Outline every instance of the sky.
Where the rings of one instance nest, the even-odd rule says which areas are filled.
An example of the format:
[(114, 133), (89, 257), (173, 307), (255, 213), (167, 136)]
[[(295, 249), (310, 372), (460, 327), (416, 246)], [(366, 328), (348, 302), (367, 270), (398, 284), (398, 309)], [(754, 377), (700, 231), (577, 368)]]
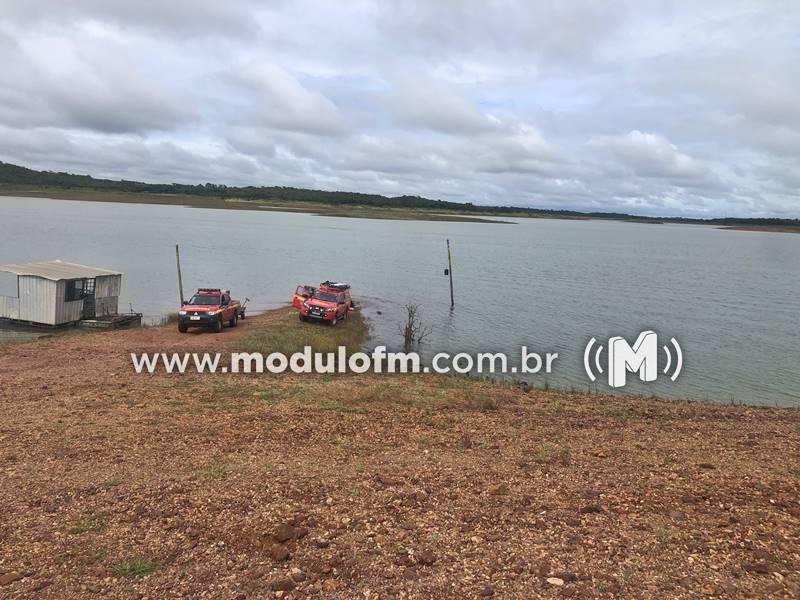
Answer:
[(325, 1), (164, 0), (0, 0), (0, 160), (34, 168), (154, 182), (278, 185), (396, 195), (410, 194), (461, 202), (672, 216), (800, 217), (800, 4), (796, 0), (522, 1), (429, 0), (425, 2)]

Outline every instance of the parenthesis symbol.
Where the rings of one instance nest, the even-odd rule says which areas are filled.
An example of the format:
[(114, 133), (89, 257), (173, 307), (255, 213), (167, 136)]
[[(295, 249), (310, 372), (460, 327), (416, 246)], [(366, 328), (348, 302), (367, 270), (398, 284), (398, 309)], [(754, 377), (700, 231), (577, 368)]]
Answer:
[(596, 338), (592, 337), (587, 345), (585, 349), (584, 356), (584, 368), (589, 378), (593, 383), (596, 379), (596, 377), (592, 371), (589, 360), (591, 350), (596, 341)]
[(683, 356), (681, 348), (676, 339), (672, 336), (671, 341), (676, 351), (677, 362), (676, 363), (675, 371), (671, 377), (671, 381), (675, 381), (681, 372), (683, 364)]
[(602, 374), (604, 371), (600, 363), (600, 356), (602, 352), (604, 346), (600, 345), (599, 345), (597, 350), (595, 354), (595, 365), (598, 372)]

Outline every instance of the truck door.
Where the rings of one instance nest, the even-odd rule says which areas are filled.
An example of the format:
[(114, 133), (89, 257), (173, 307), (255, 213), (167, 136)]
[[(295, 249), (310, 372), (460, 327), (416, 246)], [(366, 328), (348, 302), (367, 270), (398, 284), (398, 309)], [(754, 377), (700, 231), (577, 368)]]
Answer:
[(298, 285), (294, 293), (292, 304), (295, 309), (300, 309), (304, 301), (311, 297), (315, 289), (311, 286), (305, 285)]

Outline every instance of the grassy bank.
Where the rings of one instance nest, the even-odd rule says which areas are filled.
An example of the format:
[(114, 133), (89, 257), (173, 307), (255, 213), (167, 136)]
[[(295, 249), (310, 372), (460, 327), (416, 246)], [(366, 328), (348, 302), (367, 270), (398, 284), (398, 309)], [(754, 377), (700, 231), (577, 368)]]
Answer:
[(304, 322), (299, 320), (297, 310), (286, 308), (272, 313), (279, 317), (267, 326), (258, 328), (241, 338), (236, 340), (234, 344), (237, 351), (248, 352), (259, 352), (265, 355), (271, 352), (280, 352), (288, 355), (303, 350), (307, 345), (319, 352), (335, 352), (339, 346), (346, 346), (348, 354), (359, 350), (367, 333), (367, 326), (359, 310), (350, 312), (345, 320), (341, 321), (334, 327), (321, 322)]
[(394, 220), (413, 220), (508, 224), (509, 222), (472, 216), (455, 212), (445, 212), (422, 209), (409, 209), (352, 205), (345, 206), (311, 202), (294, 202), (278, 200), (244, 200), (236, 198), (209, 197), (177, 194), (160, 194), (56, 188), (34, 188), (0, 184), (0, 195), (9, 196), (49, 198), (50, 199), (118, 203), (128, 203), (152, 205), (169, 205), (211, 209), (271, 211), (308, 213), (321, 216)]
[(55, 338), (0, 348), (1, 457), (3, 468), (0, 573), (1, 598), (162, 597), (172, 593), (213, 598), (316, 597), (524, 598), (599, 597), (798, 597), (800, 590), (800, 411), (562, 393), (443, 376), (134, 374), (129, 352), (294, 351), (308, 344), (320, 349), (357, 345), (365, 328), (355, 312), (340, 329), (300, 323), (292, 310), (278, 310), (242, 321), (236, 329), (179, 334), (174, 325)]

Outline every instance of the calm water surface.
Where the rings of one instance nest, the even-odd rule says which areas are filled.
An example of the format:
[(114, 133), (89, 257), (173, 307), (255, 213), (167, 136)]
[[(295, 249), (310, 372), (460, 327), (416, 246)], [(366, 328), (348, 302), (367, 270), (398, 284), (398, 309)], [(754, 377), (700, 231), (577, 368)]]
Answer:
[[(402, 306), (410, 301), (422, 305), (426, 321), (435, 329), (421, 349), (429, 355), (437, 351), (505, 351), (516, 357), (520, 346), (560, 353), (555, 373), (546, 378), (549, 386), (586, 389), (588, 382), (582, 366), (582, 351), (589, 338), (623, 335), (632, 343), (641, 330), (654, 329), (662, 342), (675, 335), (685, 352), (685, 369), (676, 383), (662, 378), (656, 384), (626, 386), (628, 392), (758, 404), (800, 406), (800, 235), (719, 230), (711, 227), (586, 221), (520, 219), (515, 225), (348, 219), (288, 213), (222, 210), (0, 197), (0, 263), (57, 259), (124, 271), (121, 303), (154, 318), (176, 310), (178, 298), (173, 244), (181, 244), (185, 287), (225, 286), (238, 298), (249, 296), (254, 311), (277, 307), (288, 301), (296, 284), (336, 279), (350, 282), (371, 323), (371, 344), (398, 345)], [(450, 312), (446, 265), (445, 238), (452, 241), (457, 308)], [(543, 386), (544, 375), (531, 380)]]

